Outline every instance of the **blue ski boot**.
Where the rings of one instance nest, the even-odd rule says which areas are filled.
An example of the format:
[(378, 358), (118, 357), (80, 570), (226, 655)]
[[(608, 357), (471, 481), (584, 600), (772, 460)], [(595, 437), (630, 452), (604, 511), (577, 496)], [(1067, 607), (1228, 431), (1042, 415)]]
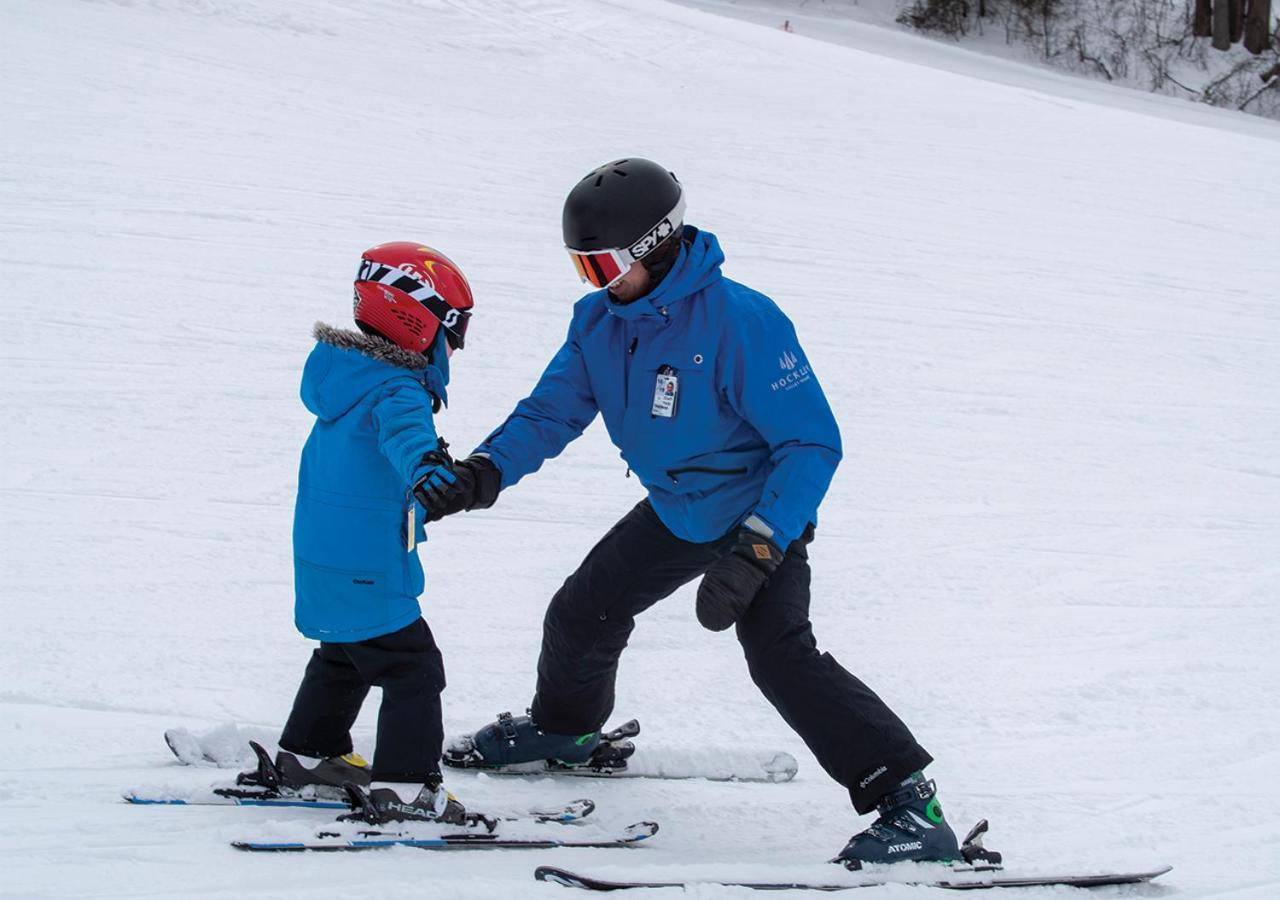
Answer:
[(446, 748), (442, 760), (446, 765), (464, 768), (500, 768), (529, 763), (544, 763), (567, 767), (590, 764), (600, 742), (599, 731), (578, 735), (562, 735), (543, 732), (529, 715), (514, 717), (507, 711), (499, 715), (497, 720), (468, 737), (463, 737)]
[(953, 863), (965, 859), (954, 832), (945, 820), (936, 793), (935, 783), (917, 772), (904, 781), (899, 787), (879, 800), (876, 807), (879, 816), (869, 828), (853, 836), (833, 862), (841, 863), (851, 870), (861, 869), (864, 864), (880, 864), (904, 861)]

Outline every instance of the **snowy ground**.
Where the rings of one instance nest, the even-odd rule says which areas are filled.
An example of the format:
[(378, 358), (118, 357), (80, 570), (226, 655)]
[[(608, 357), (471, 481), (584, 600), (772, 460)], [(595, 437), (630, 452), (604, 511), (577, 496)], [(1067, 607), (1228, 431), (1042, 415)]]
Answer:
[[(910, 0), (671, 0), (676, 3), (774, 28), (790, 27), (794, 35), (843, 46), (1014, 87), (1029, 87), (1065, 100), (1086, 100), (1186, 122), (1215, 123), (1215, 127), (1255, 133), (1247, 118), (1229, 109), (1218, 110), (1215, 118), (1206, 119), (1202, 110), (1188, 110), (1189, 96), (1152, 95), (1143, 72), (1148, 68), (1135, 59), (1133, 74), (1113, 82), (1092, 81), (1082, 73), (1058, 68), (1037, 57), (1037, 50), (1020, 42), (1009, 43), (1004, 25), (994, 18), (959, 41), (938, 34), (927, 39), (896, 22), (901, 11), (911, 5)], [(1200, 91), (1249, 56), (1238, 44), (1229, 52), (1211, 52), (1206, 70), (1189, 63), (1176, 63), (1170, 74), (1194, 91)], [(1274, 19), (1280, 25), (1280, 5)]]
[[(1185, 95), (1174, 96), (1151, 94), (1144, 65), (1135, 59), (1133, 74), (1108, 83), (1090, 80), (1083, 72), (1064, 71), (1039, 58), (1036, 49), (1021, 42), (1009, 43), (1003, 24), (994, 18), (958, 41), (938, 33), (926, 39), (895, 20), (912, 0), (671, 0), (687, 7), (709, 11), (776, 29), (789, 27), (794, 35), (853, 48), (1013, 87), (1033, 87), (1036, 91), (1066, 100), (1086, 100), (1187, 122), (1213, 122), (1218, 127), (1257, 133), (1245, 117), (1229, 109), (1218, 110), (1215, 118), (1206, 119), (1203, 110), (1187, 109), (1191, 102)], [(1228, 53), (1211, 52), (1206, 70), (1187, 62), (1175, 63), (1171, 75), (1188, 88), (1200, 91), (1249, 56), (1238, 44)], [(1280, 25), (1280, 7), (1276, 7), (1275, 25)]]
[[(278, 0), (0, 3), (0, 249), (3, 544), (0, 643), (0, 892), (7, 896), (568, 896), (529, 877), (543, 861), (614, 875), (834, 876), (823, 863), (859, 825), (844, 797), (751, 686), (732, 637), (702, 632), (685, 590), (643, 618), (622, 667), (617, 718), (640, 717), (648, 740), (671, 745), (709, 733), (794, 752), (802, 774), (786, 786), (686, 782), (552, 783), (454, 777), (462, 800), (520, 802), (592, 795), (610, 820), (660, 819), (663, 831), (637, 851), (249, 857), (226, 844), (287, 812), (126, 807), (122, 787), (208, 778), (174, 766), (159, 737), (167, 725), (280, 724), (309, 650), (292, 628), (289, 535), (297, 454), (310, 423), (295, 394), (313, 320), (346, 321), (354, 262), (366, 245), (404, 237), (436, 244), (465, 266), (478, 310), (441, 428), (460, 449), (480, 439), (530, 386), (560, 339), (579, 285), (559, 245), (559, 204), (576, 176), (609, 157), (644, 154), (670, 165), (689, 187), (690, 219), (723, 239), (730, 274), (775, 296), (794, 319), (843, 426), (848, 454), (826, 502), (814, 551), (814, 621), (821, 644), (879, 688), (939, 760), (931, 769), (956, 824), (991, 818), (991, 844), (1028, 869), (1176, 864), (1162, 887), (1104, 895), (1264, 898), (1280, 894), (1280, 677), (1280, 311), (1280, 247), (1275, 228), (1280, 129), (1272, 123), (1085, 84), (1065, 97), (1038, 71), (1002, 82), (919, 65), (887, 46), (843, 47), (678, 6), (632, 0), (436, 0), (293, 4)], [(425, 609), (448, 661), (447, 726), (461, 731), (528, 702), (544, 602), (601, 533), (639, 497), (599, 426), (489, 512), (454, 519), (431, 534)], [(1209, 179), (1204, 161), (1231, 158), (1233, 180)]]

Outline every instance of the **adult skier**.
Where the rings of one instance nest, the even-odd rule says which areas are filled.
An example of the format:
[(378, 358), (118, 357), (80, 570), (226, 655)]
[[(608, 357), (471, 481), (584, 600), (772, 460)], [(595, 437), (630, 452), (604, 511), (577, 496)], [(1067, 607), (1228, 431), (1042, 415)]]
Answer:
[(685, 192), (674, 174), (648, 159), (628, 158), (605, 164), (586, 175), (569, 192), (563, 211), (563, 240), (580, 278), (595, 289), (576, 303), (566, 339), (527, 398), (456, 470), (457, 485), (426, 508), (430, 519), (491, 506), (506, 489), (557, 455), (601, 413), (610, 437), (649, 494), (603, 537), (550, 601), (545, 618), (536, 689), (529, 716), (503, 718), (470, 737), (471, 762), (490, 767), (547, 759), (589, 765), (613, 705), (617, 664), (639, 613), (701, 575), (696, 608), (699, 622), (715, 632), (734, 626), (754, 682), (834, 779), (847, 788), (857, 813), (879, 812), (873, 825), (852, 837), (836, 859), (847, 864), (959, 859), (957, 841), (922, 770), (933, 759), (877, 695), (816, 645), (808, 616), (810, 577), (808, 554), (820, 504), (841, 456), (839, 428), (790, 321), (768, 297), (721, 275), (724, 254), (714, 234), (684, 224)]

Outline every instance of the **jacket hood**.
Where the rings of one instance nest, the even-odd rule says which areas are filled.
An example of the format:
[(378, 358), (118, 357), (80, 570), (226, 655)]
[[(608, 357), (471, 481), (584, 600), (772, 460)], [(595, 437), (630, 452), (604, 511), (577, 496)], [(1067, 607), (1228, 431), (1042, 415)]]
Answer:
[(682, 246), (670, 272), (654, 290), (629, 304), (617, 304), (605, 296), (609, 313), (623, 319), (635, 319), (648, 316), (662, 316), (663, 310), (709, 286), (722, 277), (720, 268), (726, 258), (714, 234), (686, 224), (683, 234)]
[(442, 403), (446, 403), (447, 365), (443, 372), (424, 355), (405, 350), (390, 341), (360, 332), (317, 323), (312, 332), (317, 342), (305, 364), (301, 387), (301, 398), (307, 409), (323, 421), (331, 421), (345, 414), (364, 397), (385, 382), (409, 374), (422, 381), (429, 392)]

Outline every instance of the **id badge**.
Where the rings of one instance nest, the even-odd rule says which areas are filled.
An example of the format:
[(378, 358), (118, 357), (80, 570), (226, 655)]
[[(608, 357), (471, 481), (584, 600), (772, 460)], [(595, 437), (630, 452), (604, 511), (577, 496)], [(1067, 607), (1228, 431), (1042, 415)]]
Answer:
[(675, 415), (678, 399), (679, 381), (677, 371), (669, 365), (663, 365), (658, 370), (651, 413), (652, 417), (665, 417), (670, 418)]

